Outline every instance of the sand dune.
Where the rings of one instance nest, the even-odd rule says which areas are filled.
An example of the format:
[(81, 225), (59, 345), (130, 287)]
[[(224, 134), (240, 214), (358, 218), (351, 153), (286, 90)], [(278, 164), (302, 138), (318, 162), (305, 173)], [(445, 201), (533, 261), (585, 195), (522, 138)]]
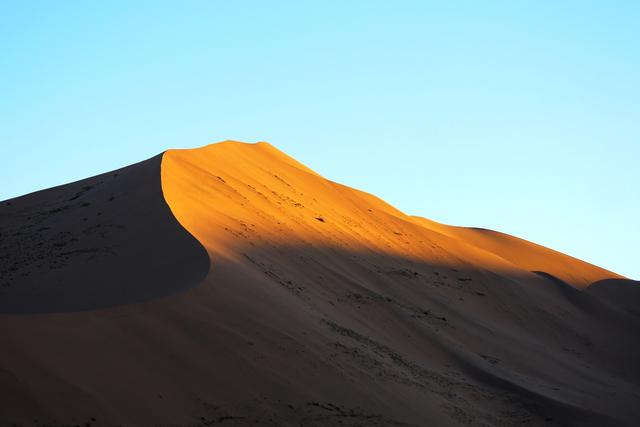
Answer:
[[(0, 256), (3, 281), (0, 322), (4, 348), (0, 355), (0, 384), (5, 404), (0, 409), (0, 420), (7, 425), (195, 426), (199, 425), (284, 426), (388, 426), (635, 425), (640, 418), (639, 318), (637, 284), (616, 274), (521, 239), (491, 231), (447, 226), (403, 213), (369, 194), (329, 181), (268, 144), (247, 144), (229, 141), (192, 150), (170, 150), (157, 157), (114, 173), (2, 202)], [(91, 230), (108, 227), (115, 231), (99, 234)]]

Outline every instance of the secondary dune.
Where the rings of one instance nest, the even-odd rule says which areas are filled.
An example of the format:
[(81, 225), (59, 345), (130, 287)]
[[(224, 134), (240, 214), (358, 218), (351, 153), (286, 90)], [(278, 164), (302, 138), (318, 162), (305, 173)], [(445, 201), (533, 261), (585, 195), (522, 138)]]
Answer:
[[(6, 404), (0, 407), (0, 420), (7, 425), (271, 426), (509, 426), (513, 425), (632, 426), (640, 419), (640, 370), (638, 366), (640, 317), (631, 304), (637, 285), (618, 275), (532, 243), (496, 232), (447, 226), (405, 214), (372, 195), (329, 181), (267, 143), (247, 144), (229, 141), (191, 150), (169, 150), (161, 156), (131, 167), (126, 189), (136, 188), (126, 203), (118, 205), (105, 194), (80, 193), (102, 214), (92, 227), (109, 223), (132, 225), (101, 237), (102, 246), (122, 248), (109, 258), (68, 257), (63, 271), (70, 284), (53, 297), (41, 292), (51, 283), (50, 277), (35, 270), (38, 282), (27, 282), (13, 270), (6, 303), (1, 316), (0, 388)], [(2, 266), (13, 265), (43, 240), (36, 226), (24, 227), (41, 205), (69, 199), (88, 184), (61, 187), (16, 199), (0, 207), (3, 237), (23, 229), (2, 251)], [(82, 205), (73, 205), (47, 221), (59, 231), (83, 230)], [(18, 294), (25, 283), (37, 283), (28, 293)], [(622, 281), (624, 289), (609, 290), (608, 283)], [(31, 241), (23, 252), (7, 249)], [(18, 271), (30, 272), (30, 263)]]
[(476, 228), (450, 226), (442, 224), (420, 217), (413, 217), (413, 220), (427, 228), (438, 232), (497, 255), (518, 267), (530, 271), (543, 271), (556, 277), (577, 288), (583, 289), (598, 281), (612, 278), (623, 279), (622, 276), (564, 254), (522, 239), (492, 230)]

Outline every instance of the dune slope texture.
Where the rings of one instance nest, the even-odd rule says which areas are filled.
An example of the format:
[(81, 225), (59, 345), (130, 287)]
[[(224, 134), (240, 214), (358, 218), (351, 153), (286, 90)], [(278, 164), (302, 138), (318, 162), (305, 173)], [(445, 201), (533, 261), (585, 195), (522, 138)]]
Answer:
[(0, 424), (24, 426), (211, 426), (634, 426), (640, 419), (640, 392), (638, 283), (555, 251), (494, 231), (448, 226), (402, 213), (374, 196), (329, 181), (268, 144), (225, 142), (197, 149), (167, 151), (163, 155), (119, 171), (1, 203), (1, 236), (0, 363)]

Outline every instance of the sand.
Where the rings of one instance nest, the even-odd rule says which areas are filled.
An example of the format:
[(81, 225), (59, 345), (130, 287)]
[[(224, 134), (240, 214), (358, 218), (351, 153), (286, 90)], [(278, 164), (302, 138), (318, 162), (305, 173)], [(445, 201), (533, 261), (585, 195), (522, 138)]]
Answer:
[(4, 403), (0, 408), (0, 425), (182, 426), (232, 425), (241, 426), (509, 426), (513, 425), (634, 426), (640, 418), (640, 392), (638, 283), (585, 262), (517, 238), (493, 231), (448, 226), (405, 214), (372, 195), (329, 181), (267, 143), (247, 144), (229, 141), (191, 150), (175, 150), (122, 170), (0, 203), (0, 269), (2, 280), (0, 314), (0, 386)]

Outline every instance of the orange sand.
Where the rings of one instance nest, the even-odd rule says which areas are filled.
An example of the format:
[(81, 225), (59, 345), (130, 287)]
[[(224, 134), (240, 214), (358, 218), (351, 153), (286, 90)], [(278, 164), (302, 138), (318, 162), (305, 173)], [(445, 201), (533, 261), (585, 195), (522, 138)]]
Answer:
[(515, 275), (526, 275), (533, 271), (546, 272), (578, 288), (583, 288), (599, 280), (623, 277), (614, 273), (544, 247), (504, 234), (487, 230), (447, 226), (424, 218), (408, 216), (374, 196), (327, 180), (267, 143), (249, 144), (227, 141), (197, 149), (166, 151), (162, 165), (162, 185), (165, 198), (179, 222), (206, 247), (213, 262), (220, 258), (238, 259), (244, 248), (268, 245), (294, 246), (321, 245), (361, 252), (382, 252), (438, 265), (487, 270)]

